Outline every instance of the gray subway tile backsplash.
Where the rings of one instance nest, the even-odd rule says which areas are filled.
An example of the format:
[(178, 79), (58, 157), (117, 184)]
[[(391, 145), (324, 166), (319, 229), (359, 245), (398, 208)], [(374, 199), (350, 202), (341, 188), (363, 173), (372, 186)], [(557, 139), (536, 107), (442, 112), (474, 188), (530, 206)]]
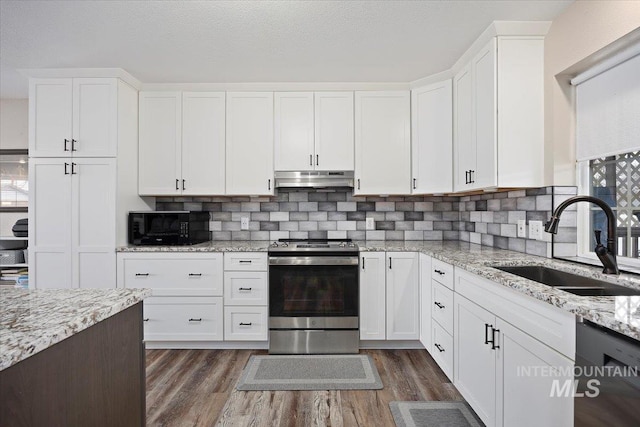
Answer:
[[(552, 245), (547, 235), (543, 241), (517, 237), (516, 222), (521, 219), (546, 221), (550, 215), (552, 206), (575, 194), (575, 187), (543, 187), (541, 188), (463, 196), (393, 196), (389, 197), (353, 196), (351, 191), (280, 190), (272, 197), (158, 197), (156, 209), (161, 210), (204, 210), (211, 213), (210, 231), (213, 240), (275, 240), (279, 238), (350, 238), (354, 240), (458, 240), (550, 257)], [(563, 254), (572, 252), (575, 246), (576, 226), (575, 208), (564, 213), (556, 243), (556, 251)], [(376, 230), (366, 230), (365, 218), (374, 218)], [(241, 230), (240, 218), (250, 218), (249, 230)]]

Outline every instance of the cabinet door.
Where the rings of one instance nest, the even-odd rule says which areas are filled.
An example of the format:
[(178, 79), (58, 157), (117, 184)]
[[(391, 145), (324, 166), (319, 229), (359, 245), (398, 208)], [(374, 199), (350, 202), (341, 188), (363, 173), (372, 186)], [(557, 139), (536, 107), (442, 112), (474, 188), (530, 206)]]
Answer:
[(73, 140), (71, 145), (72, 155), (76, 157), (115, 157), (117, 152), (117, 80), (113, 78), (75, 78), (73, 82)]
[(29, 96), (29, 157), (58, 157), (71, 155), (72, 121), (72, 79), (30, 79)]
[(273, 172), (273, 92), (227, 92), (227, 103), (226, 174), (226, 194), (233, 195), (272, 195), (274, 191)]
[(486, 343), (492, 336), (492, 328), (496, 327), (496, 317), (491, 313), (465, 298), (454, 294), (454, 384), (481, 419), (488, 426), (496, 425), (496, 349), (492, 349), (492, 345)]
[(30, 287), (38, 289), (49, 288), (72, 288), (71, 273), (71, 227), (72, 223), (71, 212), (71, 159), (47, 158), (31, 158), (29, 167), (30, 205), (28, 214), (29, 218), (29, 263)]
[(412, 194), (447, 193), (453, 191), (453, 151), (452, 120), (452, 84), (451, 79), (411, 91), (412, 93)]
[(473, 125), (473, 101), (471, 66), (466, 66), (457, 73), (453, 80), (453, 89), (454, 97), (453, 108), (454, 114), (453, 118), (454, 130), (454, 191), (464, 191), (469, 189), (470, 184), (469, 174), (471, 170), (475, 169), (475, 153), (476, 149)]
[(354, 169), (354, 107), (353, 92), (315, 92), (315, 169), (326, 171), (350, 171)]
[(172, 195), (181, 194), (181, 96), (179, 92), (139, 92), (139, 195)]
[(274, 118), (275, 170), (282, 171), (298, 171), (313, 170), (317, 159), (314, 154), (314, 94), (310, 92), (283, 92), (274, 94)]
[(387, 278), (386, 300), (387, 324), (387, 340), (419, 340), (420, 327), (419, 306), (419, 266), (417, 253), (401, 252), (395, 253), (387, 252), (386, 262)]
[(361, 252), (360, 266), (361, 270), (359, 279), (360, 283), (359, 296), (360, 294), (360, 312), (359, 319), (360, 339), (365, 340), (386, 340), (386, 335), (385, 331), (386, 327), (386, 287), (385, 252)]
[(182, 160), (181, 169), (182, 175), (180, 185), (183, 195), (217, 195), (225, 193), (225, 92), (184, 92), (182, 96)]
[(73, 287), (88, 288), (116, 288), (116, 257), (115, 248), (116, 226), (115, 210), (116, 200), (116, 160), (108, 158), (78, 158), (72, 160), (72, 168), (71, 233), (72, 245), (71, 266)]
[(474, 112), (476, 147), (475, 153), (476, 157), (476, 163), (472, 173), (472, 188), (482, 188), (493, 187), (497, 185), (497, 97), (496, 89), (497, 81), (496, 40), (494, 37), (478, 54), (472, 61), (473, 72)]
[(429, 256), (422, 254), (419, 255), (420, 267), (420, 287), (419, 291), (420, 299), (420, 305), (419, 309), (420, 315), (420, 341), (426, 349), (430, 350), (431, 346), (432, 325), (432, 321), (431, 317), (432, 313), (432, 303), (431, 286), (432, 282), (431, 275), (431, 264), (432, 260)]
[(408, 91), (355, 92), (355, 170), (356, 184), (353, 194), (410, 194), (410, 188), (410, 96)]
[[(535, 339), (498, 318), (496, 327), (500, 332), (500, 347), (497, 377), (498, 391), (497, 401), (502, 403), (502, 410), (498, 409), (497, 425), (512, 426), (572, 426), (574, 421), (573, 408), (574, 401), (572, 396), (550, 396), (555, 383), (561, 387), (568, 382), (573, 385), (573, 375), (561, 376), (560, 373), (573, 373), (573, 362)], [(544, 369), (556, 373), (552, 375), (540, 373)]]

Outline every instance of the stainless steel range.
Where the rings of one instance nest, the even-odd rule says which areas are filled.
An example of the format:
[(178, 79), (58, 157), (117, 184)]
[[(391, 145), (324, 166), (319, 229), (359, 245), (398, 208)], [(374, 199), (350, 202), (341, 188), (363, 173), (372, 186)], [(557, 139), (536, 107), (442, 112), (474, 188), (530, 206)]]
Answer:
[(304, 354), (359, 353), (359, 258), (357, 245), (349, 240), (308, 240), (282, 239), (270, 245), (269, 254), (269, 353), (278, 354)]

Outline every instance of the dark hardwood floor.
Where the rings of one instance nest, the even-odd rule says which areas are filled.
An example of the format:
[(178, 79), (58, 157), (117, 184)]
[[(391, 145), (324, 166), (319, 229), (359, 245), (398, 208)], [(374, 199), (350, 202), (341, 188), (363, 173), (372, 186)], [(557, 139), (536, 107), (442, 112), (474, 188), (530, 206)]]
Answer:
[(463, 399), (425, 350), (362, 350), (360, 354), (369, 354), (374, 360), (384, 386), (383, 390), (333, 391), (236, 391), (235, 385), (250, 356), (254, 354), (266, 354), (266, 351), (239, 350), (147, 350), (147, 425), (154, 426), (394, 426), (388, 403), (393, 401), (455, 400)]

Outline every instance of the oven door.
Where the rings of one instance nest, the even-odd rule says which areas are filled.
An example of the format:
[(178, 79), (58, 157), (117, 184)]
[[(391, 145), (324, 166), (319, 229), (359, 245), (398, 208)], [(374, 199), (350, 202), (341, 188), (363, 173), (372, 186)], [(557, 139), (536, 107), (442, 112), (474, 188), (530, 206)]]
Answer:
[[(269, 297), (270, 327), (279, 324), (277, 319), (274, 324), (273, 318), (315, 318), (314, 326), (319, 327), (318, 322), (325, 323), (330, 323), (332, 318), (355, 318), (356, 329), (359, 310), (359, 273), (357, 256), (279, 256), (269, 258)], [(279, 327), (306, 327), (302, 325), (282, 325)]]

